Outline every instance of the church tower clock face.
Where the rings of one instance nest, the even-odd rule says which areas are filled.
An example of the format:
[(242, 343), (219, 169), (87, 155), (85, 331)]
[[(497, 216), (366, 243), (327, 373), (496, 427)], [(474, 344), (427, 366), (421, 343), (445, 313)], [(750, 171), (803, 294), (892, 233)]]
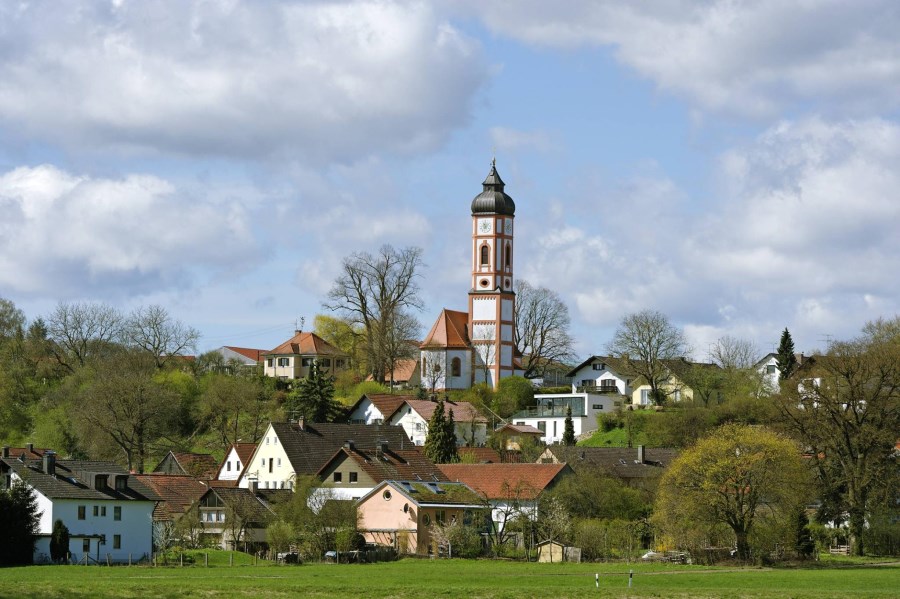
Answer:
[(488, 218), (478, 218), (477, 228), (479, 234), (488, 234), (492, 233), (493, 227), (493, 220)]

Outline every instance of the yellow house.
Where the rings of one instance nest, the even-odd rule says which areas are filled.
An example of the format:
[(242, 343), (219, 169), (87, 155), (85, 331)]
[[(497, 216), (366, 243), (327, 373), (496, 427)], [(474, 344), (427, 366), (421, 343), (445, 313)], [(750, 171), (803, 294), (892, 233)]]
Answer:
[(306, 378), (309, 374), (311, 366), (315, 363), (321, 371), (335, 374), (349, 367), (349, 357), (314, 333), (296, 330), (294, 336), (277, 347), (262, 354), (265, 376), (286, 380), (292, 380)]

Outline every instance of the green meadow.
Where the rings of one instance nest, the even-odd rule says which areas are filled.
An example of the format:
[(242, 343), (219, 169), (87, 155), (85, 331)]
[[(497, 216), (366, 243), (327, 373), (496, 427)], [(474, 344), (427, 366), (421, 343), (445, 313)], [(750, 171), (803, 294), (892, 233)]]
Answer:
[[(261, 563), (229, 566), (227, 559), (217, 555), (206, 568), (202, 556), (191, 566), (154, 567), (38, 566), (0, 569), (0, 597), (80, 598), (209, 597), (335, 597), (398, 598), (461, 597), (467, 598), (578, 597), (816, 598), (876, 597), (893, 598), (900, 596), (900, 563), (863, 562), (799, 568), (721, 568), (658, 564), (545, 564), (480, 560), (424, 560), (412, 559), (376, 564), (348, 565), (321, 564), (290, 566)], [(629, 570), (634, 570), (632, 588), (628, 588)], [(599, 573), (599, 589), (595, 577)]]

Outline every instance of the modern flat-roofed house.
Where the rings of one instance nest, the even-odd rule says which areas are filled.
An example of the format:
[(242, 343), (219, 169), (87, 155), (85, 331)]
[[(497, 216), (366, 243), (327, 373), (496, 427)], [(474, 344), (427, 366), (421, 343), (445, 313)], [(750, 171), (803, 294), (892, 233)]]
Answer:
[(489, 508), (478, 494), (463, 483), (427, 481), (407, 481), (385, 480), (357, 501), (358, 519), (358, 530), (369, 543), (393, 547), (401, 553), (428, 554), (431, 548), (431, 526), (449, 523), (456, 521), (468, 525), (477, 525), (484, 521), (484, 514)]
[(69, 550), (72, 561), (92, 561), (125, 563), (149, 557), (152, 551), (153, 511), (159, 496), (118, 465), (110, 462), (82, 460), (57, 460), (55, 454), (48, 450), (43, 453), (41, 459), (25, 459), (4, 454), (0, 459), (0, 486), (7, 488), (20, 480), (34, 490), (40, 514), (39, 534), (35, 548), (35, 560), (42, 563), (50, 557), (49, 544), (54, 522), (60, 519), (70, 532)]
[(265, 376), (286, 380), (295, 380), (307, 377), (314, 362), (321, 371), (334, 374), (349, 368), (349, 357), (340, 350), (313, 333), (296, 330), (294, 336), (272, 350), (263, 353), (264, 367)]

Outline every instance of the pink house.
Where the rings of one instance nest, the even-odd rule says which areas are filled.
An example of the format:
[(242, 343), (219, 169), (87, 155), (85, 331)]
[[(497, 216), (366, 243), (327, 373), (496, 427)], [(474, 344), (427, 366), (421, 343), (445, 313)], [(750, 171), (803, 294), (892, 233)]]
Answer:
[(359, 530), (367, 542), (396, 548), (401, 553), (427, 554), (430, 548), (432, 527), (457, 522), (469, 525), (482, 523), (489, 507), (477, 493), (463, 483), (389, 480), (380, 483), (358, 501)]

